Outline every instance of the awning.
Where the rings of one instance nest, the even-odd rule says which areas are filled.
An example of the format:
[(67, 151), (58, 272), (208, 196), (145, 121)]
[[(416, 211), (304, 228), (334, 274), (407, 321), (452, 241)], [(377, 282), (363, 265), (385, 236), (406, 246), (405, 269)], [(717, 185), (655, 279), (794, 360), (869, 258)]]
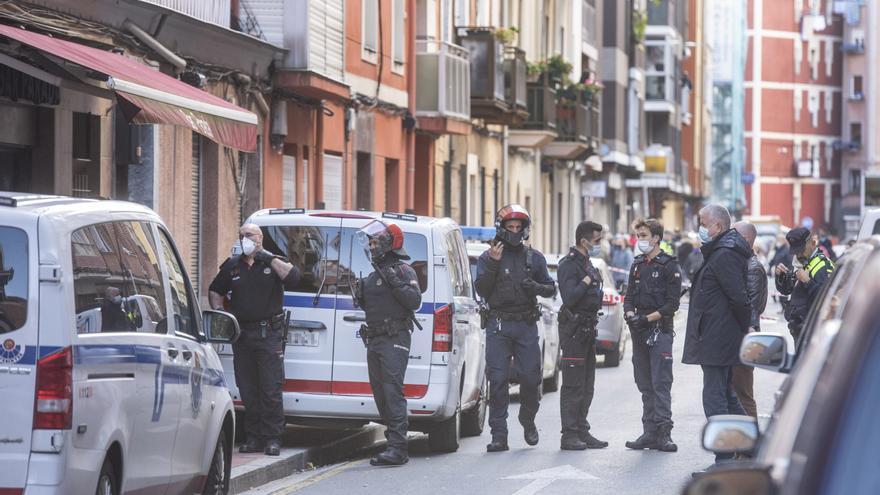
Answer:
[(121, 110), (128, 122), (143, 124), (168, 124), (184, 126), (224, 146), (248, 152), (256, 152), (257, 116), (253, 113), (122, 55), (0, 24), (0, 34), (42, 51), (50, 57), (57, 57), (100, 73), (107, 77), (107, 85), (117, 96)]

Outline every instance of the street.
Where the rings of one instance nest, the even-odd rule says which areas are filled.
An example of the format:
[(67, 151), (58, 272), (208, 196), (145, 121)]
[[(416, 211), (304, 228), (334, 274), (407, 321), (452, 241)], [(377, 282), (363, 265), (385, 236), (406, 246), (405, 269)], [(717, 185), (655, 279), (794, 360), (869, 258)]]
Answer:
[[(559, 450), (559, 393), (544, 394), (537, 420), (541, 441), (536, 447), (528, 447), (522, 438), (522, 430), (516, 421), (518, 404), (513, 400), (508, 417), (510, 452), (488, 454), (484, 447), (490, 440), (488, 424), (481, 437), (464, 438), (457, 453), (436, 455), (428, 450), (426, 437), (419, 435), (410, 440), (410, 462), (401, 468), (377, 468), (370, 466), (368, 458), (360, 458), (295, 475), (247, 492), (251, 495), (286, 494), (349, 494), (354, 491), (365, 493), (470, 493), (523, 495), (537, 493), (557, 494), (578, 493), (607, 494), (678, 493), (693, 471), (704, 468), (713, 462), (713, 455), (700, 447), (700, 434), (705, 421), (701, 403), (702, 376), (699, 367), (680, 364), (687, 310), (682, 307), (675, 319), (676, 334), (673, 397), (673, 418), (676, 424), (671, 436), (680, 448), (677, 453), (627, 450), (623, 442), (636, 438), (641, 432), (641, 400), (632, 378), (631, 354), (629, 349), (618, 368), (598, 368), (595, 395), (589, 417), (594, 436), (610, 443), (607, 449), (577, 452)], [(785, 376), (762, 370), (755, 370), (755, 393), (760, 416), (771, 412), (774, 393)], [(765, 318), (762, 330), (769, 332), (787, 332), (783, 323)], [(765, 313), (767, 318), (776, 318), (778, 307), (771, 301)]]

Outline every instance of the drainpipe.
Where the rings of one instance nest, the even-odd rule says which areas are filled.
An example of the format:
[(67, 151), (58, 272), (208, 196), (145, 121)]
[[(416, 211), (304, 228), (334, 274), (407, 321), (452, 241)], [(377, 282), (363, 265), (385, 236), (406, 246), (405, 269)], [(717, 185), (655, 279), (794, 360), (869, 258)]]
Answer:
[[(414, 189), (416, 164), (415, 163), (415, 124), (412, 128), (407, 130), (406, 141), (406, 187), (404, 211), (414, 211)], [(406, 73), (407, 81), (407, 107), (411, 118), (415, 119), (416, 109), (416, 86), (415, 42), (405, 44), (408, 49)], [(415, 0), (407, 0), (407, 28), (406, 32), (407, 40), (415, 40)]]
[(131, 21), (126, 19), (123, 24), (124, 28), (157, 53), (168, 62), (173, 65), (178, 73), (183, 71), (187, 67), (187, 62), (167, 48), (152, 36)]
[[(508, 136), (509, 130), (508, 126), (504, 126), (502, 134), (502, 175), (501, 180), (503, 185), (502, 190), (502, 205), (510, 204), (509, 203), (509, 199), (510, 195), (509, 190), (509, 154), (508, 156), (509, 149)], [(501, 205), (494, 205), (496, 211)]]

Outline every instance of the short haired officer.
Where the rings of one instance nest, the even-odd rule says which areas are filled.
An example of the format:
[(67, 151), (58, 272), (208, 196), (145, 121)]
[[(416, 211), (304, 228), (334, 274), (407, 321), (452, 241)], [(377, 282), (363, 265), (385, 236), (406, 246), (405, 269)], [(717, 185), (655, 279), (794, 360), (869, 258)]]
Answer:
[(602, 273), (591, 263), (590, 257), (598, 257), (601, 253), (602, 226), (594, 222), (584, 221), (577, 226), (575, 234), (576, 243), (565, 257), (560, 260), (557, 272), (559, 288), (563, 303), (558, 316), (559, 323), (558, 328), (561, 351), (562, 383), (560, 400), (562, 431), (561, 450), (574, 450), (595, 449), (607, 447), (609, 443), (594, 438), (590, 433), (590, 425), (587, 418), (594, 393), (596, 362), (596, 344), (598, 313), (601, 308), (603, 293)]
[(242, 255), (226, 259), (210, 286), (209, 298), (212, 309), (223, 310), (225, 295), (231, 292), (230, 311), (238, 320), (242, 333), (233, 346), (235, 379), (246, 411), (244, 424), (247, 440), (238, 450), (243, 453), (263, 452), (267, 455), (280, 455), (281, 439), (285, 424), (282, 395), (284, 375), (284, 325), (286, 321), (282, 307), (284, 290), (294, 290), (301, 277), (300, 271), (285, 259), (264, 249), (262, 231), (256, 224), (243, 224), (238, 232)]
[(529, 237), (530, 219), (528, 211), (517, 203), (500, 208), (495, 219), (496, 237), (491, 248), (482, 254), (478, 260), (475, 284), (477, 293), (488, 303), (489, 319), (487, 328), (486, 357), (487, 374), (490, 386), (489, 417), (492, 440), (487, 446), (488, 453), (509, 450), (507, 439), (507, 411), (509, 403), (508, 379), (511, 357), (516, 361), (520, 386), (519, 422), (523, 426), (525, 442), (529, 445), (536, 445), (540, 438), (534, 421), (539, 408), (539, 393), (543, 376), (542, 356), (536, 322), (540, 317), (536, 296), (551, 297), (556, 293), (555, 281), (549, 275), (543, 253), (522, 244)]
[(790, 252), (794, 257), (792, 270), (780, 262), (775, 268), (775, 283), (778, 291), (782, 294), (790, 297), (787, 302), (783, 302), (784, 316), (788, 322), (788, 327), (795, 340), (799, 338), (807, 315), (823, 285), (835, 268), (834, 263), (824, 255), (818, 247), (819, 243), (817, 237), (811, 234), (810, 230), (804, 227), (799, 227), (791, 229), (786, 235), (790, 248)]
[(402, 465), (408, 462), (407, 432), (408, 428), (407, 403), (403, 390), (405, 374), (409, 359), (415, 311), (421, 307), (421, 291), (416, 273), (412, 267), (402, 261), (410, 259), (403, 247), (404, 237), (399, 226), (375, 219), (359, 231), (357, 236), (375, 270), (365, 278), (358, 280), (355, 290), (355, 302), (365, 311), (366, 323), (359, 329), (367, 347), (367, 360), (370, 383), (376, 405), (386, 429), (387, 448), (369, 461), (373, 466)]
[(643, 434), (634, 441), (626, 441), (625, 446), (631, 449), (653, 449), (665, 452), (676, 452), (677, 447), (670, 437), (673, 425), (671, 407), (671, 388), (673, 380), (673, 317), (678, 308), (681, 294), (681, 274), (677, 260), (663, 251), (660, 245), (665, 231), (657, 219), (639, 219), (632, 225), (638, 239), (637, 248), (642, 254), (636, 257), (630, 271), (624, 306), (625, 317), (632, 336), (634, 378), (643, 401)]

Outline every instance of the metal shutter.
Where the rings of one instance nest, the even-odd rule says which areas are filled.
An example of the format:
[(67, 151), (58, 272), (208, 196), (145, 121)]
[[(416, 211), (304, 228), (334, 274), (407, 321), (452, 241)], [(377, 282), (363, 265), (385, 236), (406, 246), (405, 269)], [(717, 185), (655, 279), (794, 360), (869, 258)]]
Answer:
[(198, 295), (200, 283), (200, 250), (201, 244), (200, 240), (201, 226), (201, 206), (202, 202), (201, 193), (201, 157), (202, 153), (201, 146), (201, 136), (193, 131), (192, 136), (191, 198), (190, 219), (190, 235), (189, 264), (188, 269), (194, 292)]

